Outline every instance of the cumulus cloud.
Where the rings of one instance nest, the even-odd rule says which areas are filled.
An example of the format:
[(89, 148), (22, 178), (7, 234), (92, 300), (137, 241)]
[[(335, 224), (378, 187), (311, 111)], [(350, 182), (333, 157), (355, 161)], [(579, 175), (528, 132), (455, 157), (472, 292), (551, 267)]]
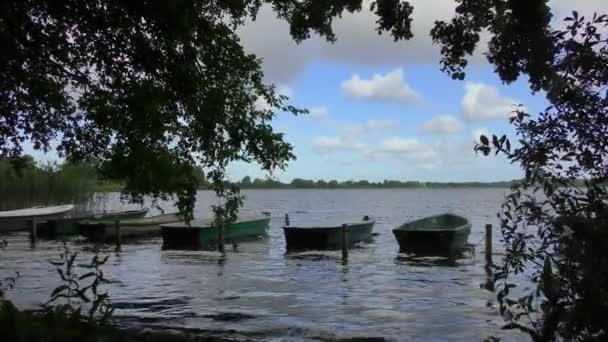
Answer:
[[(457, 3), (453, 0), (409, 0), (414, 7), (412, 29), (414, 36), (411, 40), (396, 42), (387, 34), (378, 35), (376, 29), (377, 16), (369, 10), (369, 1), (364, 1), (362, 11), (354, 13), (345, 13), (342, 17), (333, 19), (332, 26), (338, 40), (333, 44), (313, 34), (311, 38), (299, 44), (295, 43), (289, 33), (289, 26), (284, 20), (278, 19), (270, 6), (263, 5), (255, 21), (250, 21), (237, 32), (245, 49), (263, 58), (263, 64), (266, 77), (271, 82), (288, 82), (298, 75), (310, 64), (320, 61), (329, 61), (364, 67), (391, 66), (415, 63), (438, 65), (440, 57), (440, 47), (432, 42), (429, 34), (434, 25), (435, 20), (449, 20), (453, 17)], [(567, 0), (553, 0), (549, 2), (555, 14), (554, 25), (559, 26), (565, 16), (569, 15), (574, 8), (580, 13), (589, 16), (595, 11), (602, 13), (605, 9), (605, 0), (580, 0), (575, 3)], [(487, 48), (487, 34), (482, 34), (482, 39), (476, 52), (470, 59), (470, 65), (487, 62), (482, 54)]]
[[(369, 10), (369, 1), (364, 1), (362, 10), (355, 13), (345, 13), (342, 17), (333, 19), (332, 26), (338, 40), (332, 44), (314, 34), (311, 38), (299, 44), (295, 43), (289, 33), (289, 25), (283, 20), (277, 19), (270, 6), (263, 6), (255, 21), (250, 21), (237, 32), (246, 50), (262, 57), (265, 74), (268, 80), (275, 82), (289, 82), (306, 68), (309, 64), (320, 61), (329, 61), (367, 67), (394, 65), (403, 65), (403, 63), (431, 63), (437, 65), (440, 57), (439, 47), (433, 44), (429, 34), (437, 19), (450, 19), (453, 15), (456, 4), (455, 0), (436, 0), (432, 1), (410, 0), (414, 8), (412, 30), (415, 37), (408, 41), (395, 42), (391, 36), (385, 33), (378, 35), (376, 29), (377, 16)], [(480, 52), (474, 56), (473, 61), (484, 61)]]
[(449, 114), (445, 114), (443, 115), (439, 115), (426, 122), (420, 127), (421, 131), (429, 133), (444, 134), (449, 134), (461, 132), (463, 128), (463, 124), (459, 120), (453, 116)]
[(345, 94), (350, 97), (358, 99), (365, 99), (379, 101), (411, 103), (419, 101), (420, 97), (405, 81), (402, 68), (399, 68), (385, 74), (374, 74), (371, 79), (367, 80), (361, 78), (358, 74), (354, 74), (350, 79), (343, 82), (341, 86)]
[[(281, 84), (276, 87), (276, 94), (279, 95), (283, 95), (288, 97), (292, 97), (294, 92), (293, 91), (289, 86), (282, 84)], [(257, 110), (270, 110), (274, 109), (270, 105), (264, 98), (260, 97), (258, 97), (254, 104)]]
[(428, 146), (419, 142), (417, 139), (406, 139), (398, 137), (392, 137), (385, 140), (380, 143), (377, 150), (380, 152), (395, 154), (407, 154), (416, 153), (428, 150)]
[(390, 137), (380, 142), (371, 152), (367, 153), (366, 158), (375, 159), (388, 156), (403, 159), (416, 161), (417, 163), (429, 165), (437, 163), (437, 154), (432, 147), (419, 141), (419, 140), (412, 138)]
[(391, 119), (378, 120), (374, 119), (370, 119), (364, 124), (364, 128), (373, 129), (384, 129), (394, 127), (398, 125), (399, 125), (399, 120)]
[(340, 151), (355, 151), (365, 149), (366, 145), (360, 142), (356, 141), (350, 141), (344, 138), (339, 136), (333, 137), (322, 136), (314, 139), (313, 144), (313, 150), (320, 154), (327, 154)]
[(470, 82), (465, 82), (465, 94), (462, 100), (462, 108), (465, 119), (472, 121), (480, 121), (487, 120), (504, 119), (513, 115), (513, 111), (516, 110), (519, 103), (517, 100), (501, 96), (496, 87), (482, 83)]
[(330, 137), (326, 136), (316, 137), (313, 141), (312, 147), (314, 152), (321, 154), (327, 154), (342, 151), (351, 151), (364, 150), (369, 145), (362, 141), (365, 138), (376, 132), (388, 129), (396, 126), (399, 124), (399, 120), (388, 119), (371, 119), (359, 124), (341, 125), (336, 136)]
[(329, 116), (329, 112), (326, 106), (321, 106), (319, 107), (313, 107), (309, 109), (309, 113), (308, 115), (310, 118), (322, 120), (327, 119)]
[(395, 127), (399, 125), (399, 120), (391, 119), (385, 119), (379, 120), (375, 119), (371, 119), (363, 123), (346, 125), (342, 129), (342, 134), (347, 136), (354, 137), (360, 137), (363, 133), (376, 130), (380, 130), (387, 129)]

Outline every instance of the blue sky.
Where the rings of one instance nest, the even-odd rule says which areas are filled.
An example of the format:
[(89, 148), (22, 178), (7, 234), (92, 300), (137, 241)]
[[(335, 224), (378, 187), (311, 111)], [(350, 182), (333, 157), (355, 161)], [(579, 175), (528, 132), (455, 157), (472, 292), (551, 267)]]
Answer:
[[(503, 86), (491, 71), (484, 67), (472, 68), (466, 82), (455, 81), (439, 71), (437, 65), (421, 64), (387, 67), (354, 67), (333, 62), (319, 62), (310, 64), (287, 85), (279, 85), (277, 89), (291, 96), (290, 102), (298, 106), (308, 108), (312, 114), (297, 117), (280, 113), (274, 123), (276, 129), (285, 133), (287, 140), (294, 145), (297, 160), (292, 162), (286, 172), (278, 172), (274, 175), (285, 182), (296, 177), (302, 178), (347, 180), (352, 179), (364, 179), (375, 181), (386, 179), (433, 181), (487, 181), (511, 179), (521, 176), (518, 168), (502, 158), (477, 156), (473, 153), (474, 137), (479, 132), (504, 133), (514, 137), (513, 130), (508, 123), (508, 115), (517, 103), (522, 103), (534, 113), (545, 107), (544, 99), (540, 96), (531, 96), (524, 81), (512, 86)], [(237, 179), (245, 175), (263, 178), (265, 174), (253, 166), (238, 164), (230, 168), (230, 178)], [(472, 99), (470, 111), (462, 104), (466, 96)], [(485, 103), (484, 96), (488, 93), (495, 96)], [(475, 98), (475, 91), (480, 89), (482, 93)]]
[[(374, 29), (376, 17), (366, 9), (354, 14), (347, 14), (332, 23), (338, 41), (332, 45), (315, 36), (300, 44), (294, 43), (284, 22), (276, 19), (270, 9), (264, 7), (257, 19), (238, 31), (245, 49), (263, 58), (266, 80), (275, 84), (282, 93), (289, 95), (291, 104), (312, 110), (308, 117), (294, 117), (280, 113), (273, 124), (276, 129), (285, 133), (287, 141), (293, 144), (297, 159), (284, 171), (275, 172), (273, 176), (283, 181), (299, 178), (350, 180), (361, 179), (376, 181), (387, 179), (433, 181), (490, 181), (514, 179), (522, 175), (517, 165), (511, 165), (505, 158), (477, 156), (473, 153), (474, 139), (481, 133), (505, 134), (514, 140), (515, 134), (507, 119), (517, 103), (524, 105), (533, 116), (548, 106), (542, 94), (531, 95), (525, 78), (511, 85), (502, 84), (483, 57), (488, 37), (482, 34), (482, 41), (476, 55), (471, 56), (466, 81), (455, 81), (439, 70), (440, 48), (432, 43), (428, 35), (436, 19), (449, 19), (453, 16), (455, 4), (453, 0), (413, 1), (414, 11), (413, 32), (415, 37), (409, 41), (396, 43), (388, 36), (379, 36)], [(582, 0), (575, 3), (565, 0), (554, 0), (550, 2), (554, 16), (554, 27), (563, 26), (561, 19), (570, 14), (573, 9), (584, 15), (591, 15), (595, 11), (605, 11), (605, 0)], [(238, 163), (230, 167), (229, 178), (239, 179), (245, 176), (266, 177), (257, 166)]]
[[(289, 28), (285, 22), (277, 19), (269, 8), (263, 7), (256, 21), (247, 23), (238, 33), (246, 50), (262, 58), (266, 81), (277, 86), (278, 91), (290, 97), (290, 104), (311, 110), (311, 115), (296, 117), (280, 112), (272, 124), (293, 145), (297, 159), (284, 171), (277, 171), (272, 175), (284, 182), (294, 178), (380, 181), (386, 179), (430, 181), (485, 181), (508, 180), (521, 176), (521, 171), (503, 158), (476, 156), (473, 151), (475, 137), (482, 133), (506, 134), (515, 139), (514, 131), (507, 120), (515, 104), (523, 104), (533, 116), (547, 106), (542, 94), (531, 95), (525, 79), (507, 86), (501, 83), (483, 57), (487, 39), (485, 35), (476, 54), (471, 56), (466, 81), (455, 81), (439, 70), (440, 50), (429, 38), (429, 32), (436, 19), (450, 19), (454, 14), (455, 0), (411, 0), (414, 7), (413, 40), (396, 43), (387, 35), (380, 36), (374, 31), (376, 17), (366, 9), (335, 20), (333, 25), (338, 41), (333, 45), (316, 36), (298, 45), (289, 37)], [(563, 18), (575, 8), (584, 16), (605, 8), (604, 0), (580, 0), (574, 5), (566, 0), (552, 0), (551, 4), (555, 18)], [(236, 180), (248, 175), (262, 178), (267, 176), (256, 164), (233, 163), (229, 168), (229, 178)], [(34, 151), (35, 158), (46, 160), (54, 158)], [(556, 19), (553, 26), (562, 26), (561, 22)]]

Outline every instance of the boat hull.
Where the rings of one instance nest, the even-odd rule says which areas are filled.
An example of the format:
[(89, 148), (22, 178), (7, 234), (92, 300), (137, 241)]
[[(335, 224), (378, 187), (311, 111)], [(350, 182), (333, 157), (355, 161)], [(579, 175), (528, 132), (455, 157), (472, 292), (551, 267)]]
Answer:
[[(181, 221), (177, 214), (166, 214), (157, 216), (139, 219), (130, 219), (119, 222), (120, 235), (121, 239), (131, 239), (159, 235), (161, 230), (159, 225)], [(77, 224), (79, 234), (85, 237), (87, 240), (95, 242), (111, 242), (116, 241), (117, 237), (116, 231), (115, 222), (105, 221), (84, 221)]]
[(38, 235), (44, 237), (50, 238), (58, 236), (66, 236), (73, 235), (78, 233), (78, 223), (85, 220), (92, 222), (98, 222), (104, 220), (124, 220), (142, 218), (146, 215), (147, 210), (133, 210), (131, 211), (119, 212), (96, 215), (92, 215), (76, 217), (66, 218), (49, 219), (37, 226)]
[(65, 216), (67, 212), (71, 211), (75, 207), (72, 205), (59, 205), (61, 206), (43, 207), (37, 207), (17, 210), (0, 212), (0, 233), (27, 230), (31, 229), (33, 216), (37, 218), (38, 223), (43, 220), (54, 218), (61, 218)]
[[(460, 253), (465, 250), (471, 226), (466, 219), (455, 215), (448, 214), (427, 218), (404, 224), (399, 228), (393, 230), (393, 233), (399, 245), (401, 253), (408, 253), (420, 255), (454, 255)], [(454, 221), (454, 225), (449, 225)]]
[[(313, 227), (309, 228), (291, 227), (283, 227), (286, 243), (286, 252), (312, 250), (334, 250), (342, 248), (342, 227)], [(357, 243), (370, 240), (375, 221), (347, 225), (347, 230), (348, 248), (352, 248)]]
[[(184, 224), (176, 225), (161, 226), (163, 241), (163, 248), (170, 249), (207, 249), (216, 247), (218, 240), (218, 229), (209, 225), (188, 227)], [(239, 221), (232, 224), (224, 231), (224, 242), (229, 243), (258, 238), (267, 235), (270, 221), (270, 217), (261, 217), (256, 219)]]

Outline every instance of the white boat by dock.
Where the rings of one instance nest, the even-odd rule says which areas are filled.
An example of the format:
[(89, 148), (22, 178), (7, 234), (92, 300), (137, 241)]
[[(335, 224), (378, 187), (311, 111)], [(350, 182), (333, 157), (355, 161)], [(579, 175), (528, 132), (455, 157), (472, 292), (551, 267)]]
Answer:
[(34, 219), (40, 219), (42, 220), (52, 218), (59, 218), (63, 216), (74, 208), (74, 205), (68, 204), (70, 205), (64, 205), (44, 207), (36, 207), (7, 211), (0, 211), (0, 233), (4, 232), (8, 232), (28, 229), (28, 223)]

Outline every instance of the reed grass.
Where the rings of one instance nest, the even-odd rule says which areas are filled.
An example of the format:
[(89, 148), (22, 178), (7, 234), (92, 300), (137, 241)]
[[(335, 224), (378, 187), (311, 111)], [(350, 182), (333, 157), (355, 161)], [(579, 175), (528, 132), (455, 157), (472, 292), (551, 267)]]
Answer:
[(11, 210), (41, 205), (42, 206), (64, 204), (69, 203), (87, 207), (97, 198), (94, 194), (98, 183), (97, 175), (94, 167), (82, 164), (55, 164), (37, 165), (33, 163), (17, 169), (8, 160), (0, 160), (0, 210)]

